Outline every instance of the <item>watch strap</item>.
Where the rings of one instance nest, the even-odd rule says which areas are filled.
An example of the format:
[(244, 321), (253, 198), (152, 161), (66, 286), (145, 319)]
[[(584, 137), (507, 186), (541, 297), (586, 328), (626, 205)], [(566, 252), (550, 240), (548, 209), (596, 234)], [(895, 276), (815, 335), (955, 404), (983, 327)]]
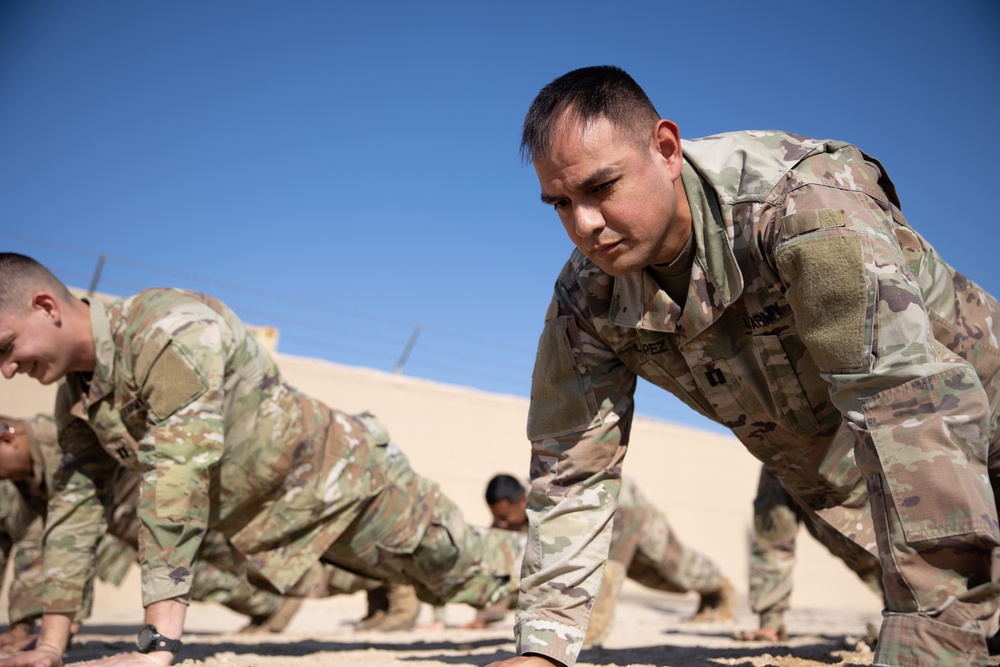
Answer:
[[(168, 651), (175, 654), (178, 653), (182, 645), (181, 640), (168, 638), (162, 635), (156, 630), (155, 626), (147, 625), (141, 630), (137, 642), (137, 646), (140, 653), (149, 653), (155, 651)], [(144, 642), (142, 640), (144, 634), (148, 635), (148, 641)]]

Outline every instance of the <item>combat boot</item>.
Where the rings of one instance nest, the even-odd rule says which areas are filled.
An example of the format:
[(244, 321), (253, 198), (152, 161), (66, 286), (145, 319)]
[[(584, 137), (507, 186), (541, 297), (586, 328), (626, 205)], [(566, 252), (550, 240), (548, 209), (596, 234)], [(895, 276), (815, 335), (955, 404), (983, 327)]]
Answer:
[(740, 599), (738, 594), (728, 579), (724, 579), (717, 590), (700, 593), (699, 605), (697, 611), (685, 621), (689, 622), (721, 622), (734, 620), (738, 611)]
[(626, 569), (624, 565), (614, 560), (608, 560), (605, 565), (600, 589), (592, 610), (583, 645), (586, 648), (602, 644), (610, 632), (612, 625), (618, 596), (626, 576)]
[(408, 630), (414, 628), (420, 609), (420, 602), (412, 585), (394, 584), (388, 588), (388, 608), (378, 629), (385, 632)]
[(367, 591), (367, 611), (365, 616), (355, 624), (356, 631), (362, 631), (378, 629), (381, 625), (389, 608), (388, 587), (384, 585)]

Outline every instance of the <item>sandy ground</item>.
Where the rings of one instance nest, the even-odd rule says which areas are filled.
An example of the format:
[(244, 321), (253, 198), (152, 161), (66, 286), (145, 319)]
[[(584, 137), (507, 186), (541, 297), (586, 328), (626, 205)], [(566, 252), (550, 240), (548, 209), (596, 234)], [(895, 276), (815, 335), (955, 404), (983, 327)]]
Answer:
[[(504, 622), (485, 630), (465, 630), (457, 627), (473, 617), (471, 608), (450, 605), (446, 611), (448, 628), (441, 630), (417, 630), (393, 633), (355, 632), (352, 624), (364, 612), (365, 600), (360, 594), (324, 600), (307, 600), (284, 634), (249, 635), (237, 633), (245, 619), (213, 604), (196, 604), (189, 610), (185, 643), (177, 664), (219, 667), (312, 667), (316, 665), (379, 667), (420, 664), (429, 666), (482, 666), (513, 655), (512, 612)], [(871, 665), (871, 652), (865, 641), (867, 622), (878, 622), (878, 614), (839, 610), (799, 609), (788, 614), (789, 641), (776, 645), (738, 642), (730, 638), (734, 629), (754, 628), (754, 618), (746, 609), (736, 622), (724, 624), (688, 624), (682, 620), (695, 610), (695, 597), (651, 592), (629, 582), (624, 588), (618, 604), (614, 629), (603, 646), (584, 651), (578, 664), (585, 666), (679, 667), (754, 666), (774, 665), (784, 667)], [(135, 613), (96, 614), (77, 638), (67, 660), (75, 663), (129, 650), (139, 626)], [(431, 609), (424, 605), (419, 622), (431, 622)]]

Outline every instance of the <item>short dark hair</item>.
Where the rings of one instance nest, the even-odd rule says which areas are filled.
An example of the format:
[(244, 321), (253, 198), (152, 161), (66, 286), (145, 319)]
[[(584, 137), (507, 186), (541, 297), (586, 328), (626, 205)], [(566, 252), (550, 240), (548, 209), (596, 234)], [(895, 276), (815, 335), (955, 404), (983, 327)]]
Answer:
[(68, 301), (73, 298), (67, 287), (48, 269), (40, 263), (27, 256), (11, 252), (0, 252), (0, 312), (6, 312), (19, 300), (24, 301), (30, 293), (43, 289), (49, 290), (62, 300)]
[(613, 66), (592, 66), (571, 71), (554, 80), (543, 88), (534, 99), (524, 120), (520, 150), (523, 159), (527, 162), (546, 157), (551, 147), (554, 122), (568, 109), (572, 119), (584, 123), (603, 117), (616, 126), (635, 136), (636, 141), (641, 141), (643, 146), (649, 140), (652, 128), (660, 116), (642, 88), (621, 68)]
[(525, 497), (525, 490), (517, 478), (507, 474), (497, 474), (488, 483), (485, 495), (486, 501), (488, 505), (492, 505), (502, 500), (506, 500), (512, 502)]

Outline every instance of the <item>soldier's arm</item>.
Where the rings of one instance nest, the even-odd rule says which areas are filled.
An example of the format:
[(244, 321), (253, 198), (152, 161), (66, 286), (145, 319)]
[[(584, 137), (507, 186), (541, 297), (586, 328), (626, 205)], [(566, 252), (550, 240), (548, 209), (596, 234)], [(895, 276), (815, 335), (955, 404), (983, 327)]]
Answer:
[(795, 564), (796, 537), (799, 526), (798, 519), (785, 491), (775, 476), (762, 466), (757, 493), (753, 503), (754, 517), (754, 532), (751, 548), (749, 601), (751, 609), (760, 616), (760, 627), (777, 631), (784, 627), (783, 617), (788, 608), (792, 592), (792, 574)]
[(9, 558), (13, 552), (16, 532), (14, 512), (17, 491), (12, 482), (5, 480), (0, 482), (0, 589), (2, 591)]
[(32, 486), (20, 486), (9, 480), (2, 480), (0, 484), (0, 589), (2, 587), (8, 560), (13, 553), (13, 576), (8, 594), (9, 600), (9, 618), (11, 626), (25, 624), (31, 627), (42, 612), (40, 596), (43, 579), (43, 565), (41, 547), (43, 519), (38, 510), (43, 504), (30, 497)]
[[(809, 158), (799, 166), (804, 184), (792, 190), (777, 213), (770, 255), (785, 286), (785, 295), (795, 315), (798, 334), (814, 360), (834, 402), (859, 443), (868, 443), (857, 452), (859, 466), (868, 473), (886, 474), (889, 494), (903, 493), (898, 509), (910, 526), (908, 538), (915, 541), (944, 533), (992, 533), (993, 502), (989, 501), (986, 513), (962, 516), (951, 512), (952, 526), (945, 528), (933, 503), (914, 502), (901, 479), (915, 472), (921, 481), (915, 486), (960, 491), (954, 506), (966, 505), (966, 497), (979, 494), (991, 499), (985, 473), (987, 434), (991, 431), (987, 396), (974, 366), (937, 341), (918, 278), (912, 270), (920, 264), (900, 243), (896, 232), (906, 224), (880, 191), (874, 174), (865, 167), (856, 148), (835, 153)], [(972, 466), (952, 465), (957, 450)], [(968, 335), (985, 335), (970, 321)], [(833, 185), (850, 179), (851, 188)], [(934, 281), (936, 276), (919, 276), (921, 281)], [(814, 174), (834, 174), (822, 179)]]
[[(919, 265), (930, 258), (900, 244), (906, 223), (891, 205), (854, 148), (805, 160), (799, 168), (802, 178), (778, 210), (770, 256), (785, 287), (786, 298), (793, 311), (798, 334), (828, 385), (829, 395), (855, 438), (855, 459), (868, 484), (879, 551), (886, 574), (888, 608), (892, 612), (883, 623), (879, 649), (883, 657), (898, 649), (905, 663), (915, 625), (937, 640), (939, 628), (959, 632), (987, 606), (982, 600), (996, 597), (990, 583), (992, 552), (1000, 542), (995, 505), (986, 467), (991, 426), (990, 403), (975, 367), (939, 342), (921, 290), (950, 289), (950, 275), (932, 275)], [(956, 336), (990, 336), (980, 322), (962, 322)], [(942, 549), (960, 555), (961, 571), (939, 567)]]
[[(37, 509), (46, 505), (47, 497), (35, 497), (22, 495), (29, 492), (12, 484), (0, 493), (3, 508), (5, 532), (16, 546), (14, 570), (15, 578), (9, 591), (11, 631), (0, 649), (7, 652), (25, 649), (37, 642), (33, 633), (36, 621), (42, 617), (47, 582), (44, 566), (42, 539), (44, 527), (43, 516)], [(31, 422), (42, 458), (45, 481), (40, 490), (51, 489), (61, 462), (61, 450), (58, 445), (52, 418), (40, 416)], [(69, 631), (54, 630), (50, 621), (51, 644), (65, 647), (69, 639)]]
[(71, 634), (72, 618), (65, 614), (46, 613), (43, 617), (40, 634), (34, 648), (13, 655), (0, 660), (0, 667), (60, 667), (62, 663), (62, 656), (65, 650)]
[(57, 397), (57, 417), (59, 421), (59, 449), (52, 455), (47, 454), (45, 463), (49, 494), (44, 536), (45, 589), (42, 597), (46, 613), (75, 615), (84, 609), (87, 592), (94, 576), (96, 545), (105, 531), (104, 512), (100, 490), (110, 477), (115, 464), (100, 445), (89, 426), (69, 413), (69, 395), (62, 386)]
[(138, 507), (140, 560), (142, 564), (143, 601), (145, 607), (161, 601), (176, 600), (185, 604), (190, 601), (195, 558), (207, 529), (210, 507), (210, 471), (222, 456), (224, 440), (223, 414), (225, 362), (224, 341), (228, 339), (222, 323), (206, 318), (200, 321), (180, 322), (164, 344), (162, 335), (148, 341), (133, 342), (131, 351), (137, 359), (155, 359), (147, 368), (137, 362), (134, 366), (141, 397), (147, 407), (143, 437), (139, 442), (138, 467), (143, 480)]
[[(30, 642), (39, 611), (32, 615), (31, 610), (25, 607), (25, 600), (18, 597), (14, 589), (18, 579), (17, 567), (15, 565), (14, 578), (9, 595), (8, 631), (0, 634), (0, 654), (9, 653), (20, 650)], [(0, 521), (0, 589), (2, 589), (9, 556), (15, 551), (13, 537), (7, 529), (6, 521)], [(6, 503), (11, 499), (0, 492), (0, 501)], [(15, 563), (20, 552), (15, 553)], [(5, 505), (0, 512), (7, 510)]]
[(620, 469), (631, 419), (635, 378), (578, 317), (568, 295), (558, 288), (538, 347), (527, 433), (532, 441), (531, 486), (528, 496), (529, 535), (523, 565), (516, 626), (518, 653), (539, 655), (561, 664), (574, 664), (581, 648), (593, 602), (598, 590), (611, 539), (613, 515), (620, 486)]
[(41, 599), (45, 581), (41, 540), (43, 528), (43, 522), (40, 516), (29, 524), (27, 529), (17, 542), (14, 560), (13, 580), (9, 591), (9, 618), (12, 631), (16, 625), (22, 641), (28, 639), (32, 633), (36, 622), (41, 617), (43, 610)]

